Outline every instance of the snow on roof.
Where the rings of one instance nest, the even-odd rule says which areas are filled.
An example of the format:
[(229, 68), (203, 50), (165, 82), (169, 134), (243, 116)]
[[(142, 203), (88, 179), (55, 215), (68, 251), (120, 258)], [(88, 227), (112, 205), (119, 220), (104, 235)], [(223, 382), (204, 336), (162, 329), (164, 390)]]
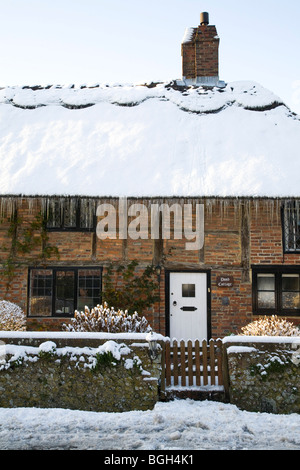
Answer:
[(181, 87), (172, 82), (143, 85), (100, 85), (86, 86), (8, 87), (0, 89), (0, 195), (32, 195), (138, 196), (180, 196), (195, 197), (226, 196), (279, 197), (300, 196), (299, 176), (300, 172), (300, 117), (291, 112), (278, 97), (255, 82), (230, 82), (225, 88)]

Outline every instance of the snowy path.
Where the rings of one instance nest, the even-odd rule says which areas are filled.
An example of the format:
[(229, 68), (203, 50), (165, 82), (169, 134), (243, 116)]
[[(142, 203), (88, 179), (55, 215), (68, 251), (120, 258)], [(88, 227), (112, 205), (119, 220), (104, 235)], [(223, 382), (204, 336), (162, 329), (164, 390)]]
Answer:
[(186, 400), (177, 400), (169, 403), (158, 403), (153, 410), (121, 413), (101, 413), (55, 409), (20, 408), (16, 409), (0, 409), (0, 450), (20, 450), (24, 449), (49, 450), (85, 449), (90, 450), (284, 450), (300, 450), (300, 415), (275, 415), (264, 413), (251, 413), (243, 411), (232, 405), (215, 402)]

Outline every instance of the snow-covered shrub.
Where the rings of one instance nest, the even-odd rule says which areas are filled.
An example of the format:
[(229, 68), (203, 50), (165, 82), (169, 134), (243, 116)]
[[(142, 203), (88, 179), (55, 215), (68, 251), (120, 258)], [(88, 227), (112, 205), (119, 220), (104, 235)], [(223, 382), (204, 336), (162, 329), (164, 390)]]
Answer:
[(109, 308), (105, 302), (103, 305), (98, 305), (90, 310), (87, 306), (84, 311), (75, 311), (74, 317), (68, 325), (64, 324), (62, 328), (66, 331), (75, 332), (109, 332), (113, 333), (126, 332), (147, 332), (151, 331), (151, 327), (145, 317), (140, 317), (137, 312), (129, 314), (127, 310), (119, 310), (115, 311), (113, 307)]
[(271, 316), (266, 316), (259, 319), (250, 323), (241, 329), (240, 335), (255, 336), (300, 336), (300, 329), (292, 323), (283, 318), (279, 318), (276, 314)]
[(0, 330), (5, 331), (26, 331), (26, 317), (24, 313), (21, 308), (17, 305), (13, 303), (8, 301), (2, 300), (0, 303)]

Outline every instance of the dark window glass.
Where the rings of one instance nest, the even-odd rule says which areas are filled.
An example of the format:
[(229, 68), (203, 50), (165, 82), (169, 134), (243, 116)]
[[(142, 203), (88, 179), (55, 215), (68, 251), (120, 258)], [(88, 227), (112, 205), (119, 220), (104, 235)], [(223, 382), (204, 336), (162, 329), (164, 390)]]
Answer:
[(49, 198), (46, 205), (44, 216), (46, 220), (46, 225), (48, 229), (57, 230), (93, 230), (95, 226), (96, 203), (94, 199), (70, 197), (68, 198)]
[(182, 284), (182, 297), (195, 297), (195, 284)]
[(74, 313), (75, 309), (75, 273), (72, 271), (56, 271), (55, 298), (55, 316), (68, 316)]
[(299, 274), (282, 274), (282, 307), (285, 309), (300, 309), (300, 278)]
[(295, 252), (300, 251), (300, 201), (288, 201), (284, 204), (283, 213), (283, 232), (284, 248), (286, 252)]

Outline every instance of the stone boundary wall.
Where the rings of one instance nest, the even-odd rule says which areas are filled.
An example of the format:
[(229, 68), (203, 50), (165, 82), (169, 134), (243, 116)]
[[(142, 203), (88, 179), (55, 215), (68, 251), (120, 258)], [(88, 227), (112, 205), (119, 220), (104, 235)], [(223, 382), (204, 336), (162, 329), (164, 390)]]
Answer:
[(246, 411), (276, 413), (283, 414), (300, 413), (300, 337), (267, 337), (231, 336), (223, 339), (223, 363), (226, 395), (229, 402)]
[[(165, 337), (156, 333), (158, 353), (155, 359), (151, 358), (147, 334), (139, 333), (131, 334), (44, 332), (10, 332), (0, 331), (0, 407), (19, 407), (62, 408), (92, 411), (117, 412), (152, 409), (160, 398), (159, 394)], [(226, 401), (246, 411), (286, 414), (293, 413), (300, 413), (300, 337), (268, 337), (230, 336), (223, 339), (223, 373)]]
[[(120, 412), (124, 411), (152, 409), (159, 398), (158, 388), (161, 366), (161, 353), (153, 361), (149, 354), (149, 344), (146, 334), (73, 333), (29, 332), (0, 332), (0, 407), (20, 407), (63, 408), (90, 411)], [(163, 350), (158, 341), (163, 340), (162, 335), (157, 335), (159, 351)]]

